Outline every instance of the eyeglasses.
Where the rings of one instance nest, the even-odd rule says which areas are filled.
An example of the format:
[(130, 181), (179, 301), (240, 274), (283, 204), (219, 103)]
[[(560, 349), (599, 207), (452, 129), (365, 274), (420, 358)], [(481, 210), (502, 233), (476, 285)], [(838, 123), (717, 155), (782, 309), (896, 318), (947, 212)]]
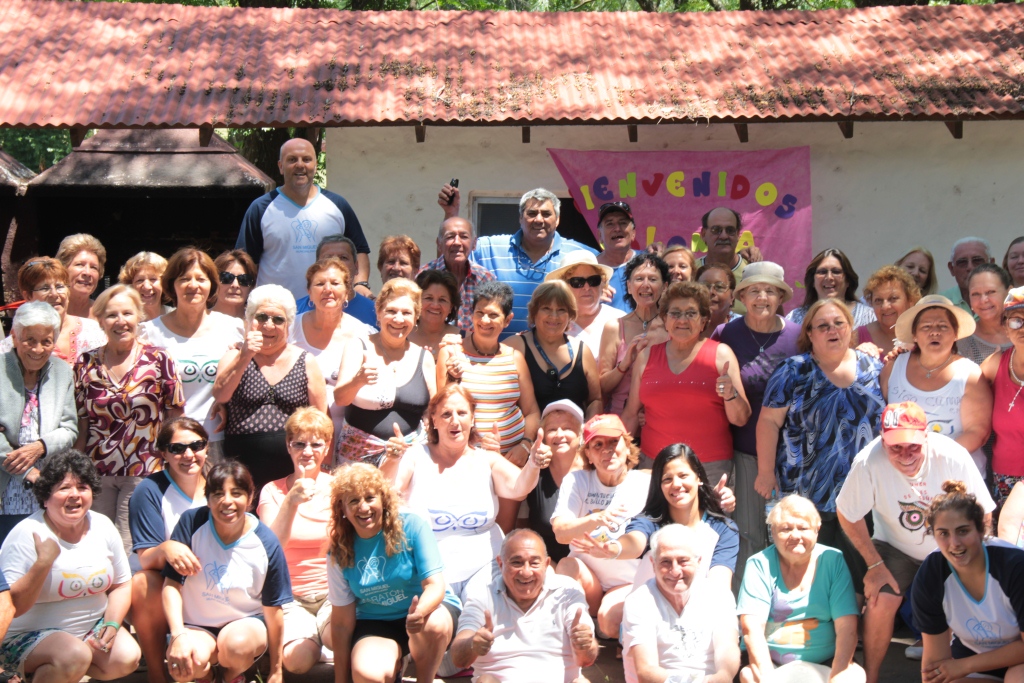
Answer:
[(623, 211), (629, 215), (633, 214), (630, 207), (627, 203), (620, 201), (608, 202), (600, 206), (599, 210), (599, 214), (603, 214), (606, 210), (613, 209), (618, 209)]
[(284, 325), (288, 321), (284, 316), (276, 315), (271, 316), (271, 315), (264, 313), (258, 313), (254, 315), (254, 319), (261, 324), (265, 324), (269, 321), (272, 321), (274, 325), (279, 327)]
[(836, 278), (843, 277), (844, 273), (843, 269), (839, 268), (820, 268), (815, 271), (815, 276), (826, 277), (830, 275)]
[(728, 284), (724, 283), (699, 283), (702, 284), (710, 290), (720, 294), (727, 292), (730, 288)]
[(673, 320), (677, 320), (684, 318), (690, 321), (698, 319), (700, 316), (700, 312), (695, 310), (680, 311), (678, 310), (672, 310), (667, 313), (667, 317)]
[(846, 321), (840, 320), (833, 323), (824, 323), (813, 327), (813, 329), (822, 334), (826, 333), (834, 329), (837, 331), (843, 331), (848, 325)]
[(778, 289), (771, 287), (764, 289), (758, 289), (752, 287), (745, 290), (747, 296), (755, 299), (764, 296), (768, 298), (779, 298), (781, 294)]
[(61, 283), (53, 285), (47, 285), (33, 289), (33, 293), (40, 293), (48, 296), (51, 292), (63, 293), (68, 290), (68, 286)]
[(1011, 317), (1006, 319), (1006, 326), (1011, 330), (1019, 330), (1024, 327), (1024, 318), (1018, 317)]
[(571, 277), (566, 280), (573, 289), (582, 289), (586, 284), (593, 288), (601, 286), (603, 277), (600, 275), (593, 275), (586, 277), (579, 276), (575, 277)]
[(298, 451), (305, 451), (307, 447), (308, 447), (315, 451), (322, 450), (326, 445), (326, 443), (322, 441), (307, 442), (301, 441), (293, 441), (288, 445), (292, 448)]
[(988, 258), (981, 256), (976, 256), (969, 258), (960, 258), (953, 262), (954, 267), (961, 269), (967, 268), (968, 266), (973, 268), (989, 262)]
[(191, 450), (194, 454), (206, 448), (208, 442), (202, 439), (189, 443), (171, 443), (166, 447), (167, 452), (173, 455), (183, 455), (187, 450)]
[(709, 226), (706, 231), (715, 237), (720, 236), (723, 232), (730, 237), (734, 237), (738, 235), (738, 228), (734, 226)]
[(219, 278), (220, 283), (224, 285), (230, 285), (237, 280), (239, 286), (244, 287), (252, 287), (255, 283), (253, 277), (245, 273), (238, 275), (225, 271), (220, 273)]

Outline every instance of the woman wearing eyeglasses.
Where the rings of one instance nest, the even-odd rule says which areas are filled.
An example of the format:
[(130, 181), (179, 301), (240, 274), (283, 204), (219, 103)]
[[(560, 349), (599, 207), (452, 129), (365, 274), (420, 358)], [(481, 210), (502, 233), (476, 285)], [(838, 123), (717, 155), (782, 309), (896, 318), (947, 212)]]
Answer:
[(294, 471), (286, 477), (266, 484), (260, 494), (257, 510), (260, 520), (274, 532), (282, 546), (289, 571), (294, 601), (284, 606), (283, 664), (287, 671), (297, 674), (307, 673), (321, 658), (322, 647), (331, 648), (331, 606), (327, 599), (328, 590), (326, 560), (328, 528), (331, 516), (331, 475), (323, 471), (322, 466), (330, 454), (334, 430), (332, 422), (323, 412), (311, 407), (304, 407), (296, 410), (285, 422), (285, 440)]
[[(1024, 366), (1024, 286), (1009, 290), (1003, 306), (1003, 321), (1004, 331), (1012, 344), (1012, 350), (995, 352), (981, 364), (982, 373), (993, 386), (994, 402), (992, 416), (992, 429), (995, 437), (992, 460), (993, 480), (993, 496), (998, 503), (1009, 495), (1016, 482), (1024, 480), (1024, 456), (1021, 452), (1021, 445), (1024, 441)], [(1018, 540), (1015, 534), (1010, 542)]]
[(732, 472), (733, 440), (730, 425), (743, 426), (752, 414), (745, 394), (736, 357), (728, 346), (700, 336), (710, 317), (710, 298), (706, 287), (697, 283), (683, 282), (671, 284), (662, 299), (660, 314), (669, 337), (667, 342), (652, 345), (641, 353), (635, 364), (630, 392), (622, 419), (631, 434), (638, 428), (638, 413), (642, 407), (647, 417), (641, 433), (641, 449), (649, 465), (664, 447), (677, 443), (684, 443), (691, 447), (703, 465), (713, 486)]
[(178, 417), (164, 423), (156, 440), (156, 449), (163, 462), (163, 469), (143, 480), (135, 490), (129, 502), (129, 521), (133, 545), (129, 563), (140, 569), (132, 576), (132, 619), (143, 654), (150, 663), (147, 673), (149, 683), (164, 683), (167, 679), (163, 661), (168, 630), (162, 602), (163, 568), (169, 564), (182, 575), (195, 575), (201, 571), (201, 563), (188, 547), (169, 539), (181, 515), (190, 509), (205, 506), (205, 475), (207, 456), (208, 434), (200, 423), (188, 417)]
[(841, 532), (836, 511), (836, 499), (856, 454), (878, 434), (880, 417), (886, 403), (879, 385), (881, 362), (868, 354), (849, 348), (854, 326), (852, 313), (837, 299), (824, 298), (811, 305), (802, 322), (797, 346), (801, 354), (784, 360), (775, 370), (768, 381), (756, 430), (758, 474), (753, 487), (765, 500), (796, 493), (812, 501), (822, 518), (818, 542), (842, 550), (849, 563), (860, 563), (859, 555)]
[(214, 311), (239, 319), (244, 319), (245, 305), (249, 294), (255, 285), (258, 271), (257, 266), (250, 256), (244, 250), (237, 249), (226, 251), (220, 254), (214, 262), (219, 274), (219, 282), (221, 286), (216, 301), (213, 306)]
[(129, 529), (129, 500), (142, 478), (160, 469), (162, 464), (156, 453), (156, 441), (163, 421), (180, 415), (184, 405), (183, 389), (173, 362), (166, 351), (143, 344), (136, 336), (142, 312), (142, 302), (137, 292), (127, 285), (118, 284), (103, 291), (94, 302), (94, 313), (108, 337), (108, 343), (99, 349), (82, 354), (75, 365), (76, 401), (78, 407), (79, 431), (76, 447), (91, 457), (103, 482), (103, 489), (95, 495), (94, 510), (110, 518), (121, 535), (127, 555), (131, 553), (132, 540)]
[[(38, 301), (47, 303), (60, 315), (61, 327), (53, 348), (53, 354), (73, 366), (80, 353), (104, 346), (106, 338), (96, 321), (68, 313), (70, 292), (68, 272), (60, 261), (47, 257), (37, 257), (25, 263), (18, 271), (18, 287), (27, 302)], [(0, 352), (9, 352), (13, 347), (13, 339), (8, 337), (0, 342)]]
[(311, 354), (288, 342), (289, 331), (295, 319), (296, 305), (292, 294), (282, 286), (270, 284), (255, 288), (248, 297), (245, 320), (247, 334), (240, 347), (229, 350), (219, 362), (213, 388), (214, 399), (226, 406), (224, 455), (243, 463), (250, 473), (258, 492), (269, 482), (289, 475), (293, 470), (292, 463), (281, 451), (280, 445), (285, 437), (285, 422), (298, 407), (311, 406), (327, 414), (325, 381), (316, 360)]
[(174, 309), (160, 317), (141, 323), (139, 337), (143, 342), (166, 351), (173, 360), (183, 387), (185, 400), (184, 415), (202, 423), (210, 437), (209, 447), (211, 459), (218, 461), (223, 455), (223, 426), (220, 419), (210, 414), (214, 406), (213, 385), (219, 362), (226, 352), (240, 344), (243, 338), (243, 321), (211, 309), (218, 298), (220, 282), (218, 270), (209, 255), (196, 247), (184, 247), (171, 256), (161, 278), (162, 290)]
[(701, 334), (701, 338), (709, 338), (718, 327), (741, 317), (732, 310), (736, 285), (736, 277), (732, 270), (726, 265), (716, 262), (703, 264), (696, 272), (695, 280), (707, 287), (710, 297), (710, 319)]
[(873, 322), (876, 318), (872, 308), (858, 300), (856, 293), (859, 282), (859, 278), (847, 256), (838, 249), (830, 248), (819, 253), (810, 262), (805, 273), (804, 282), (813, 285), (807, 287), (803, 305), (790, 311), (785, 318), (795, 323), (802, 322), (810, 307), (819, 300), (833, 298), (843, 301), (851, 314), (855, 329)]

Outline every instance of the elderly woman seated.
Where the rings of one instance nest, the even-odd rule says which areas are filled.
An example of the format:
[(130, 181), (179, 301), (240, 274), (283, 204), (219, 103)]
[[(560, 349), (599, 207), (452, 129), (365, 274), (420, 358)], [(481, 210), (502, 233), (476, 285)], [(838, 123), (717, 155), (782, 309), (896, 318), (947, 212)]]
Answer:
[(851, 577), (841, 551), (816, 543), (821, 518), (812, 502), (798, 495), (788, 495), (775, 506), (768, 517), (774, 544), (747, 561), (738, 600), (737, 612), (750, 662), (740, 673), (742, 683), (787, 682), (858, 683), (865, 680), (865, 672), (852, 660), (857, 644), (857, 605)]

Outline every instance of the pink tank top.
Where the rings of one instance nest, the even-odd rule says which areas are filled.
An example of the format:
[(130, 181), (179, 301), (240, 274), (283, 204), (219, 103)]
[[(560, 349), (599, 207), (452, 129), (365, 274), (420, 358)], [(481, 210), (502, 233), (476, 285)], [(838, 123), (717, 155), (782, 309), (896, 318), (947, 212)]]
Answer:
[[(618, 415), (622, 414), (630, 389), (632, 373), (632, 368), (623, 375), (619, 383), (608, 396), (605, 411), (611, 413)], [(622, 361), (625, 357), (628, 345), (624, 338), (624, 326), (620, 320), (619, 327), (619, 342), (616, 354), (616, 365), (621, 366)]]
[(724, 399), (717, 394), (715, 385), (719, 375), (715, 360), (719, 343), (710, 339), (705, 341), (692, 362), (684, 371), (677, 375), (669, 369), (666, 353), (667, 343), (652, 346), (640, 387), (640, 399), (645, 411), (646, 419), (641, 438), (641, 450), (647, 457), (654, 458), (662, 448), (675, 443), (685, 443), (693, 449), (701, 462), (705, 463), (731, 459), (733, 455), (732, 436), (724, 405)]
[[(996, 375), (994, 385), (994, 400), (992, 422), (992, 427), (995, 438), (992, 467), (994, 473), (1013, 476), (1024, 476), (1024, 454), (1021, 450), (1021, 445), (1024, 441), (1024, 390), (1018, 395), (1019, 386), (1011, 379), (1009, 372), (1009, 364), (1013, 352), (1007, 350), (1002, 356)], [(1015, 402), (1013, 408), (1009, 408), (1011, 401)]]

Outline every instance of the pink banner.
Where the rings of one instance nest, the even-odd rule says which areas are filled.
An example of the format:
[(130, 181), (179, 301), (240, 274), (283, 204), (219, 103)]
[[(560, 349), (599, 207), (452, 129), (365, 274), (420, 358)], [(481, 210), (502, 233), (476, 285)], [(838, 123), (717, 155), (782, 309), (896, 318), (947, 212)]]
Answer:
[(608, 201), (627, 201), (633, 212), (640, 249), (658, 240), (666, 245), (680, 243), (689, 247), (700, 257), (707, 249), (699, 235), (702, 215), (719, 206), (732, 208), (742, 216), (742, 233), (739, 248), (754, 245), (762, 250), (765, 260), (775, 261), (785, 268), (787, 282), (794, 286), (794, 300), (785, 308), (789, 309), (803, 301), (803, 273), (811, 257), (812, 217), (809, 146), (776, 150), (701, 152), (621, 152), (548, 149), (575, 201), (576, 207), (585, 217), (599, 240), (596, 226), (600, 206)]

